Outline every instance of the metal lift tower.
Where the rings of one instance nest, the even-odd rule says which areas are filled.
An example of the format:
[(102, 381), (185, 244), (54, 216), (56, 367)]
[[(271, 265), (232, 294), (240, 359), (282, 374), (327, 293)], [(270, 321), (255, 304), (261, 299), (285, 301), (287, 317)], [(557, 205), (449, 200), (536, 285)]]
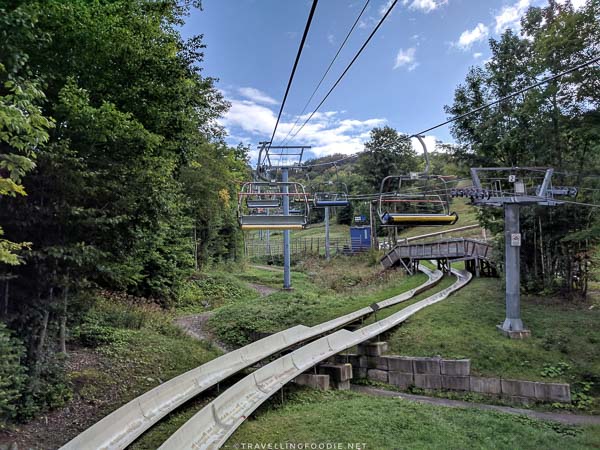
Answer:
[[(506, 317), (502, 325), (498, 325), (498, 329), (508, 337), (520, 339), (530, 337), (530, 330), (526, 329), (521, 319), (520, 302), (520, 254), (521, 238), (519, 222), (520, 207), (533, 205), (556, 206), (562, 202), (554, 199), (554, 194), (559, 194), (563, 189), (552, 189), (552, 177), (554, 169), (550, 168), (517, 168), (495, 167), (497, 168), (471, 168), (473, 188), (461, 191), (461, 196), (469, 196), (475, 205), (487, 207), (500, 207), (504, 208), (505, 229), (504, 233), (505, 241), (506, 313)], [(536, 179), (542, 179), (541, 185), (536, 183)]]
[[(277, 172), (281, 172), (281, 183), (289, 183), (289, 169), (302, 170), (301, 166), (304, 150), (312, 148), (309, 146), (271, 146), (269, 142), (260, 142), (259, 155), (257, 165), (257, 175), (266, 181), (275, 181), (268, 178), (272, 173), (276, 178)], [(292, 289), (290, 262), (291, 264), (290, 237), (290, 230), (286, 228), (283, 232), (284, 279), (283, 289)], [(288, 190), (288, 185), (284, 185), (282, 198), (283, 204), (283, 214), (287, 217), (290, 213), (290, 208)]]

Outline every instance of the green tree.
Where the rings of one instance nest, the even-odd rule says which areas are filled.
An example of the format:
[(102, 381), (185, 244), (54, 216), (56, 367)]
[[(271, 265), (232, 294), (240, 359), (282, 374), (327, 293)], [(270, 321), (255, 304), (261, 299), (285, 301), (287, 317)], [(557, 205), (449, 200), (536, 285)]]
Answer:
[[(21, 11), (8, 11), (0, 2), (0, 29), (3, 43), (0, 47), (0, 196), (25, 196), (26, 192), (22, 184), (22, 177), (34, 168), (35, 150), (47, 142), (49, 137), (48, 131), (52, 126), (52, 121), (43, 114), (40, 105), (45, 98), (38, 83), (26, 69), (28, 55), (19, 49), (19, 41), (33, 37), (36, 17)], [(1, 238), (5, 232), (0, 227), (0, 263), (15, 265), (21, 263), (16, 253), (29, 246), (28, 242), (17, 243)]]
[(228, 107), (215, 87), (213, 78), (201, 76), (203, 44), (200, 36), (184, 41), (177, 30), (190, 6), (199, 6), (199, 2), (127, 0), (66, 2), (61, 0), (0, 1), (0, 56), (2, 84), (0, 91), (0, 141), (3, 156), (0, 167), (4, 179), (11, 178), (15, 194), (24, 173), (29, 171), (23, 182), (27, 194), (7, 198), (0, 210), (0, 223), (14, 242), (31, 242), (30, 249), (21, 251), (24, 264), (10, 270), (4, 265), (3, 279), (12, 275), (10, 297), (4, 296), (3, 317), (25, 342), (31, 376), (31, 398), (42, 403), (52, 396), (50, 390), (58, 370), (50, 369), (54, 350), (65, 351), (71, 298), (84, 289), (96, 286), (145, 296), (167, 305), (194, 267), (194, 242), (191, 231), (200, 223), (207, 235), (202, 237), (206, 251), (200, 252), (199, 262), (233, 255), (240, 236), (235, 218), (235, 182), (245, 176), (245, 152), (223, 145), (223, 131), (215, 121)]
[(366, 184), (373, 190), (378, 191), (382, 180), (388, 175), (405, 174), (416, 170), (418, 165), (415, 151), (408, 136), (399, 134), (396, 130), (388, 126), (381, 128), (375, 128), (371, 131), (370, 140), (365, 143), (365, 151), (360, 155), (357, 167), (357, 171), (362, 175)]
[[(578, 199), (593, 202), (592, 193), (597, 181), (584, 178), (585, 172), (596, 170), (600, 161), (599, 128), (600, 87), (598, 67), (589, 67), (454, 122), (452, 132), (462, 146), (453, 153), (471, 166), (549, 166), (556, 170), (554, 184), (575, 184), (587, 188), (581, 190)], [(492, 56), (485, 66), (471, 69), (464, 82), (455, 91), (454, 103), (445, 110), (452, 115), (459, 115), (497, 98), (505, 96), (549, 75), (554, 75), (597, 56), (600, 10), (598, 2), (591, 1), (575, 12), (569, 1), (563, 5), (551, 0), (544, 8), (530, 8), (522, 21), (522, 36), (508, 30), (497, 40), (490, 40)], [(570, 289), (585, 277), (586, 266), (580, 259), (592, 241), (598, 218), (596, 212), (578, 206), (564, 205), (554, 208), (526, 208), (522, 210), (521, 228), (524, 238), (522, 249), (522, 268), (527, 286), (535, 290), (563, 288)], [(481, 216), (482, 222), (499, 231), (498, 211), (487, 209)]]
[(18, 405), (23, 393), (25, 387), (26, 377), (25, 369), (21, 362), (24, 357), (24, 349), (21, 343), (13, 337), (5, 325), (0, 322), (0, 354), (3, 356), (0, 359), (0, 431), (3, 427), (3, 423), (15, 417), (18, 410)]

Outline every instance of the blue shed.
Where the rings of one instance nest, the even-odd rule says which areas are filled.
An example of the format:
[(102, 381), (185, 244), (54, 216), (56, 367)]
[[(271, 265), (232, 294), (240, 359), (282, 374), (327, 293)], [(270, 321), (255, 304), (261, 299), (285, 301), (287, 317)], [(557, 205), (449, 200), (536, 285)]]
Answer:
[(362, 227), (351, 227), (350, 230), (351, 248), (352, 252), (357, 252), (369, 250), (371, 247), (371, 229), (367, 225)]

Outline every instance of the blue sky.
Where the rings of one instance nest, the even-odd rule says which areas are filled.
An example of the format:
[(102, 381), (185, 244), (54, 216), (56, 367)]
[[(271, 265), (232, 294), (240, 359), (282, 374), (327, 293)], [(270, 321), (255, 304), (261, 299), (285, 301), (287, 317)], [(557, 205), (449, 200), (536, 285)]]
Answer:
[[(365, 50), (314, 118), (290, 144), (312, 145), (312, 156), (322, 156), (334, 153), (352, 154), (361, 151), (371, 129), (375, 126), (389, 125), (402, 132), (413, 134), (445, 120), (444, 106), (452, 102), (454, 90), (464, 79), (469, 67), (482, 64), (489, 56), (488, 39), (499, 35), (507, 26), (518, 30), (518, 21), (528, 6), (544, 4), (546, 0), (399, 0), (396, 7)], [(203, 0), (203, 11), (194, 10), (182, 30), (184, 37), (203, 33), (206, 46), (203, 75), (219, 78), (217, 85), (232, 106), (221, 122), (229, 133), (228, 142), (233, 145), (242, 142), (255, 149), (258, 142), (270, 138), (311, 4), (310, 0)], [(366, 0), (320, 0), (274, 142), (280, 144), (291, 128)], [(387, 0), (370, 0), (368, 8), (307, 111), (311, 112), (363, 43), (391, 1)], [(449, 126), (437, 130), (427, 140), (429, 146), (436, 139), (452, 143)], [(574, 0), (575, 7), (584, 1)]]

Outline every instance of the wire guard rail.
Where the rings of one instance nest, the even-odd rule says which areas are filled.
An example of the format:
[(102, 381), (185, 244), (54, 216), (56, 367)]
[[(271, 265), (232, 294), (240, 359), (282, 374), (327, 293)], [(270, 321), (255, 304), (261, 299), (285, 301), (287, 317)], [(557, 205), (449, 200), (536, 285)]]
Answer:
[[(291, 346), (329, 332), (363, 317), (374, 311), (370, 306), (312, 327), (299, 325), (267, 337), (214, 359), (196, 368), (165, 382), (133, 400), (108, 415), (63, 446), (60, 450), (111, 450), (124, 449), (145, 431), (169, 413), (189, 400), (237, 372), (254, 364), (259, 361)], [(422, 267), (422, 272), (427, 275), (428, 280), (416, 288), (377, 303), (379, 308), (391, 306), (407, 300), (435, 285), (442, 279), (442, 273)]]
[(453, 292), (461, 288), (469, 282), (472, 276), (469, 272), (452, 269), (458, 280), (449, 287), (386, 318), (353, 332), (346, 330), (340, 330), (304, 346), (293, 352), (270, 363), (244, 378), (214, 400), (189, 420), (162, 445), (158, 450), (205, 449), (216, 449), (221, 447), (250, 414), (272, 395), (293, 379), (320, 362), (342, 351), (373, 338), (403, 322), (409, 317), (422, 309), (445, 299)]

